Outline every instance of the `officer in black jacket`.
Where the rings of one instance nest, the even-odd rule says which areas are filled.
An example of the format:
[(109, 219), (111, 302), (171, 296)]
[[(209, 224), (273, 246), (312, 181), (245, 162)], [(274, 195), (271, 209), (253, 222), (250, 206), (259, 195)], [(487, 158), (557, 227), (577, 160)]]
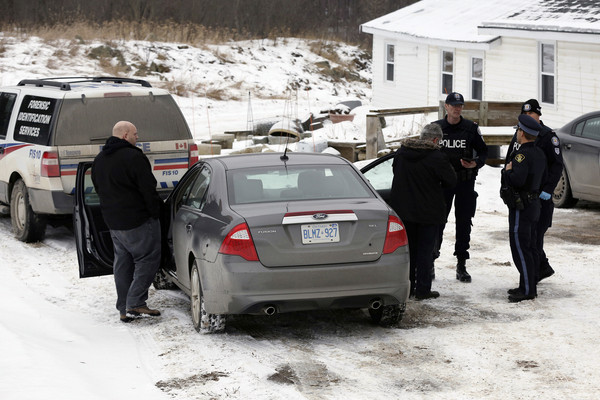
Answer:
[(434, 263), (433, 252), (439, 227), (446, 222), (447, 216), (443, 188), (452, 187), (456, 184), (456, 175), (446, 155), (440, 151), (439, 142), (443, 136), (440, 126), (436, 124), (428, 124), (423, 128), (419, 139), (411, 138), (404, 140), (401, 147), (394, 156), (393, 167), (394, 175), (391, 190), (391, 205), (401, 218), (406, 227), (410, 251), (410, 263), (411, 293), (419, 300), (439, 297), (439, 292), (431, 290), (431, 271)]
[[(474, 188), (478, 169), (484, 166), (488, 154), (488, 150), (477, 124), (460, 116), (464, 105), (464, 97), (459, 93), (453, 92), (448, 95), (445, 101), (446, 116), (442, 119), (435, 122), (441, 126), (444, 136), (440, 143), (443, 152), (447, 154), (458, 178), (457, 186), (445, 190), (446, 211), (449, 215), (454, 199), (456, 231), (456, 238), (454, 254), (457, 258), (456, 278), (462, 282), (471, 282), (471, 277), (466, 269), (466, 260), (470, 258), (468, 250), (470, 246), (470, 237), (472, 222), (476, 209), (476, 199), (478, 195)], [(445, 224), (442, 224), (439, 230), (438, 239), (434, 254), (438, 256), (442, 241)]]
[(130, 322), (133, 316), (144, 314), (152, 316), (160, 315), (159, 311), (147, 307), (148, 289), (152, 283), (160, 265), (161, 251), (161, 234), (159, 218), (163, 203), (156, 190), (157, 182), (152, 172), (150, 162), (140, 149), (136, 147), (138, 135), (136, 127), (129, 121), (119, 121), (113, 128), (113, 134), (106, 142), (102, 150), (96, 157), (92, 166), (92, 179), (95, 189), (99, 196), (102, 215), (110, 231), (114, 249), (114, 276), (117, 292), (117, 307), (122, 322)]
[[(536, 248), (538, 252), (539, 261), (539, 265), (535, 273), (539, 282), (540, 281), (554, 274), (554, 270), (550, 265), (546, 254), (543, 247), (545, 234), (552, 223), (554, 204), (552, 200), (552, 194), (557, 184), (561, 177), (563, 168), (563, 161), (559, 138), (552, 129), (543, 124), (539, 117), (542, 115), (540, 105), (536, 99), (529, 99), (521, 106), (521, 113), (532, 117), (540, 124), (541, 129), (537, 138), (535, 141), (535, 145), (542, 149), (546, 157), (547, 165), (547, 171), (546, 178), (543, 182), (540, 195), (541, 203), (541, 208), (540, 217), (536, 229)], [(506, 160), (508, 160), (512, 152), (518, 150), (519, 145), (516, 140), (516, 131), (508, 148)]]
[(522, 113), (518, 118), (517, 135), (517, 141), (520, 145), (518, 149), (511, 154), (511, 158), (502, 171), (502, 181), (501, 196), (509, 208), (509, 230), (510, 244), (513, 260), (520, 274), (519, 287), (508, 290), (509, 301), (516, 302), (533, 299), (537, 296), (537, 280), (535, 274), (536, 265), (539, 262), (535, 245), (535, 228), (539, 219), (541, 206), (539, 196), (546, 172), (546, 160), (543, 151), (533, 144), (542, 128), (534, 119)]

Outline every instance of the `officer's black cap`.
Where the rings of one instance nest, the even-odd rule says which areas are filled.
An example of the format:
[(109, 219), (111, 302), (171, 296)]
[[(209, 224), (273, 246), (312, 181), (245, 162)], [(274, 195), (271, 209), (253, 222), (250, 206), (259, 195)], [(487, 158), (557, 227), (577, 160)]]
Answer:
[(521, 108), (521, 114), (523, 114), (527, 112), (534, 112), (541, 116), (542, 115), (541, 111), (541, 107), (536, 99), (530, 99), (523, 103), (523, 104)]
[(542, 128), (540, 124), (533, 118), (525, 114), (521, 114), (518, 118), (518, 125), (514, 128), (520, 128), (525, 132), (529, 134), (534, 136), (538, 136), (539, 132)]
[(446, 97), (445, 103), (451, 105), (464, 105), (464, 100), (463, 96), (459, 93), (455, 92), (451, 92), (453, 93), (448, 94), (447, 99)]

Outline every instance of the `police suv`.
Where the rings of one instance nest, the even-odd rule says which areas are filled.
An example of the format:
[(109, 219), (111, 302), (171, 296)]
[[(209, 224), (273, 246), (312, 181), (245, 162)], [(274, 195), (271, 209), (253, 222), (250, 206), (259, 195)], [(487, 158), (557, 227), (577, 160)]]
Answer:
[(46, 225), (61, 216), (72, 215), (75, 179), (78, 163), (93, 160), (111, 134), (113, 125), (120, 120), (132, 121), (139, 131), (138, 145), (149, 158), (162, 197), (166, 197), (189, 167), (198, 160), (198, 152), (187, 123), (174, 100), (167, 91), (152, 87), (147, 81), (134, 79), (109, 77), (82, 77), (78, 78), (55, 78), (22, 80), (16, 86), (0, 88), (0, 210), (6, 215), (9, 211), (15, 237), (26, 242), (38, 241), (44, 238)]

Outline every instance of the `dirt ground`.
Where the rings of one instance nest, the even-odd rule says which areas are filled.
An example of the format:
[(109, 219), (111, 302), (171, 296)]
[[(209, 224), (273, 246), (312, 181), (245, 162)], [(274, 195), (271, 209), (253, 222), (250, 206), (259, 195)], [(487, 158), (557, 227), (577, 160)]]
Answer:
[[(600, 234), (599, 230), (600, 224), (600, 203), (595, 203), (579, 200), (575, 207), (568, 209), (555, 209), (552, 227), (547, 231), (546, 238), (554, 238), (576, 243), (600, 245)], [(585, 213), (577, 212), (577, 210), (585, 210), (596, 211)]]

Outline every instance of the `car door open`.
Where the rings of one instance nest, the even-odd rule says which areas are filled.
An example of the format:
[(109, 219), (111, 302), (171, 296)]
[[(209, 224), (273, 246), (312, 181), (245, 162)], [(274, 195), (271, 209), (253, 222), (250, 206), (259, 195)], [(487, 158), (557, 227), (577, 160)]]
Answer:
[(76, 179), (73, 218), (74, 231), (79, 267), (80, 278), (108, 275), (113, 274), (113, 245), (109, 230), (101, 214), (99, 197), (94, 188), (91, 178), (91, 162), (83, 162), (78, 165)]

